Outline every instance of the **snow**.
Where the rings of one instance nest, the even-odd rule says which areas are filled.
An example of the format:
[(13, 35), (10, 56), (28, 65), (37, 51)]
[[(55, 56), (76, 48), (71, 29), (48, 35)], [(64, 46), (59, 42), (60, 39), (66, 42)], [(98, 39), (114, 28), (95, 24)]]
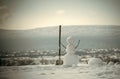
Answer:
[(79, 59), (77, 55), (71, 54), (66, 54), (64, 57), (64, 64), (62, 65), (67, 66), (77, 66), (77, 65), (79, 61), (78, 59)]
[(67, 44), (66, 50), (67, 54), (64, 56), (63, 63), (64, 66), (77, 66), (77, 65), (79, 61), (79, 57), (76, 55), (75, 54), (75, 50), (76, 52), (75, 47), (73, 44), (74, 42), (72, 38), (73, 37), (68, 37), (67, 40), (68, 46)]
[(99, 58), (90, 58), (88, 62), (89, 66), (102, 66), (104, 64), (102, 60)]
[(4, 66), (0, 67), (0, 79), (120, 79), (120, 65), (114, 64), (116, 65), (106, 65), (98, 67), (92, 67), (87, 64), (78, 64), (78, 66), (74, 67), (66, 67), (62, 66), (50, 65), (36, 65), (20, 66)]

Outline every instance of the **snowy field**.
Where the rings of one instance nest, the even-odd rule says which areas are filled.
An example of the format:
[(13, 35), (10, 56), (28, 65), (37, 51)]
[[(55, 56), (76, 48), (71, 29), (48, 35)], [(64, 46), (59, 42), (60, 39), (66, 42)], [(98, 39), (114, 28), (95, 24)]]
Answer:
[(84, 64), (80, 64), (76, 67), (74, 66), (70, 67), (66, 67), (53, 65), (35, 65), (19, 66), (1, 66), (0, 69), (0, 79), (120, 79), (120, 65), (114, 64), (115, 65), (110, 64), (99, 66)]

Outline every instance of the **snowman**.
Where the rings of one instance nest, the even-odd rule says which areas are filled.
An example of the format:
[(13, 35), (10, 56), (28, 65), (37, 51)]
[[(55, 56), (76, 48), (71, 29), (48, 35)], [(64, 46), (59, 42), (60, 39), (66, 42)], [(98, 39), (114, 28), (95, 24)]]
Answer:
[(63, 62), (63, 66), (77, 66), (78, 62), (79, 64), (79, 59), (78, 55), (75, 54), (76, 50), (76, 49), (79, 45), (80, 41), (79, 39), (77, 46), (75, 46), (74, 47), (74, 42), (72, 38), (73, 37), (68, 37), (67, 40), (68, 45), (65, 47), (62, 43), (62, 45), (66, 50), (66, 54), (64, 56)]

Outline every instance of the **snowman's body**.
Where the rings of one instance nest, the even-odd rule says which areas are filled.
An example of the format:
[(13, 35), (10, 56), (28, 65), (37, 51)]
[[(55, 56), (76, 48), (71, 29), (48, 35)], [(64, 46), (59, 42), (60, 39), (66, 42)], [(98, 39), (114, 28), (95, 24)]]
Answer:
[(69, 38), (68, 36), (67, 40), (68, 46), (67, 44), (66, 51), (67, 54), (65, 54), (64, 58), (63, 62), (64, 61), (63, 65), (66, 66), (74, 66), (72, 65), (76, 66), (77, 66), (77, 65), (79, 61), (78, 55), (75, 54), (76, 50), (74, 44), (73, 46), (73, 41), (70, 36)]

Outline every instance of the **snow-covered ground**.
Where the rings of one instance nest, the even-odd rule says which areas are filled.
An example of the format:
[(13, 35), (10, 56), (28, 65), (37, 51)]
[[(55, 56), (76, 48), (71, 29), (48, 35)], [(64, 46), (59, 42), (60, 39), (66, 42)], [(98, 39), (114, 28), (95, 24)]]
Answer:
[(108, 65), (97, 66), (93, 66), (86, 64), (80, 64), (76, 67), (75, 66), (71, 67), (67, 67), (52, 65), (36, 65), (20, 66), (4, 66), (0, 67), (0, 79), (120, 79), (120, 65), (115, 64), (115, 65), (108, 64)]

